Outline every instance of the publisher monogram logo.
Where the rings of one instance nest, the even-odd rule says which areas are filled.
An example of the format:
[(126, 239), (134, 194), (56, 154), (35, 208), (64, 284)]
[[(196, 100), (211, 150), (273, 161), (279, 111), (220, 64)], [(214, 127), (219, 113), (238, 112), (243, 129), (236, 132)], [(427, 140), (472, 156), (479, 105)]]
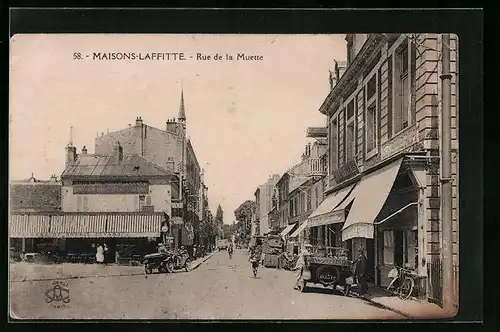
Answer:
[(70, 303), (70, 295), (68, 287), (68, 283), (64, 281), (55, 281), (51, 283), (51, 287), (45, 292), (45, 302), (49, 304), (54, 307), (58, 308), (63, 307)]

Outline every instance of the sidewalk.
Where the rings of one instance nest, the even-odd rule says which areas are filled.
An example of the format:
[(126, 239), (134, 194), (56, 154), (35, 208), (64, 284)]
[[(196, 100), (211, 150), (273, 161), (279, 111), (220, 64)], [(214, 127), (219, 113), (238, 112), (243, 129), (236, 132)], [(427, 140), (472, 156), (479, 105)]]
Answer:
[(383, 289), (379, 288), (370, 288), (369, 294), (360, 296), (361, 298), (374, 304), (395, 312), (410, 319), (430, 319), (449, 318), (453, 317), (456, 313), (448, 313), (438, 305), (422, 300), (414, 298), (410, 298), (406, 300), (401, 299), (396, 296), (391, 295)]
[[(11, 263), (9, 272), (10, 282), (23, 282), (62, 279), (95, 278), (100, 277), (144, 275), (144, 268), (142, 265), (138, 266), (132, 266), (111, 264), (107, 265), (93, 264), (75, 264), (71, 263), (55, 264), (37, 264), (20, 262), (18, 263)], [(191, 264), (191, 271), (197, 268), (204, 262), (213, 256), (217, 252), (212, 252), (206, 256), (195, 260)]]

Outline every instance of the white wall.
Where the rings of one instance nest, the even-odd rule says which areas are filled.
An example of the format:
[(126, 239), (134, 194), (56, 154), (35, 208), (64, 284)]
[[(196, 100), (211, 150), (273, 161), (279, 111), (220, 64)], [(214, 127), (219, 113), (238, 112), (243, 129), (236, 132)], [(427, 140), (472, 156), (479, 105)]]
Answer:
[[(97, 195), (73, 195), (73, 188), (70, 186), (64, 186), (62, 189), (62, 210), (65, 212), (77, 212), (81, 211), (96, 212), (134, 212), (139, 211), (139, 195), (135, 194), (113, 195), (115, 194)], [(167, 184), (161, 185), (150, 185), (150, 191), (151, 203), (154, 207), (154, 212), (165, 212), (169, 215), (171, 215), (171, 186)], [(84, 210), (83, 202), (86, 198), (88, 209)], [(78, 197), (81, 196), (81, 204), (79, 208)]]

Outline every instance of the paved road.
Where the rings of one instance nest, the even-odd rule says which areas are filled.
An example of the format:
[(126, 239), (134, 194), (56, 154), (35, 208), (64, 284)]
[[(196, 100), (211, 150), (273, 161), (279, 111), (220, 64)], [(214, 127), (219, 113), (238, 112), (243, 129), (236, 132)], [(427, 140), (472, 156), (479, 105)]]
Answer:
[(314, 290), (304, 293), (293, 290), (294, 272), (273, 269), (260, 268), (258, 278), (253, 278), (247, 253), (242, 250), (236, 250), (233, 260), (228, 258), (227, 252), (219, 252), (194, 271), (144, 276), (128, 276), (75, 279), (67, 280), (70, 297), (70, 303), (60, 308), (46, 302), (45, 292), (52, 287), (49, 281), (11, 283), (11, 308), (14, 315), (21, 318), (64, 319), (118, 319), (122, 318), (135, 319), (403, 319), (396, 313), (375, 307), (363, 300), (344, 297), (322, 289)]

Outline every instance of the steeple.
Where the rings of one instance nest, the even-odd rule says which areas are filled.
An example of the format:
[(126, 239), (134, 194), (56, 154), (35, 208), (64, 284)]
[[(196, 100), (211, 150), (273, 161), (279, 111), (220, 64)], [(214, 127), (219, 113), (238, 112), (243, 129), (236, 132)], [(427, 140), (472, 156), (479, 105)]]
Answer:
[(179, 111), (178, 118), (179, 122), (185, 122), (186, 120), (185, 108), (184, 104), (183, 89), (182, 87), (181, 92), (181, 99)]

